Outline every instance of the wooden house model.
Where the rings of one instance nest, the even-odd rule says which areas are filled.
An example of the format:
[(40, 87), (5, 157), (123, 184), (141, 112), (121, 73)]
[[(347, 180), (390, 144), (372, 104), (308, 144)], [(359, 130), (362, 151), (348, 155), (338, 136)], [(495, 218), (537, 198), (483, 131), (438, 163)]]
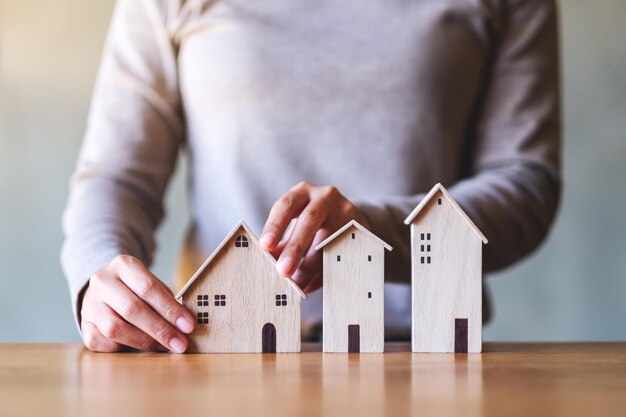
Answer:
[(300, 336), (300, 303), (306, 296), (291, 279), (282, 277), (277, 271), (275, 259), (259, 245), (257, 237), (244, 222), (239, 222), (175, 297), (197, 318), (196, 328), (189, 336), (189, 352), (299, 352), (301, 347)]
[(411, 227), (412, 273), (412, 352), (481, 352), (482, 346), (482, 245), (488, 243), (486, 238), (441, 184), (436, 184), (408, 217), (404, 222)]
[(384, 262), (385, 250), (392, 250), (392, 248), (357, 222), (352, 220), (318, 245), (315, 250), (323, 250), (323, 352), (384, 352)]

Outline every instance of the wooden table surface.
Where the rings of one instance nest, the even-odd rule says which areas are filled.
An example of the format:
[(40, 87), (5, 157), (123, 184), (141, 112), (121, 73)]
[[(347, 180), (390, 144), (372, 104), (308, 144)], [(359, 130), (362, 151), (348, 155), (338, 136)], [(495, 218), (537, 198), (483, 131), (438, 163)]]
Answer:
[(150, 354), (135, 353), (99, 354), (90, 352), (77, 345), (0, 344), (0, 416), (121, 416), (316, 416), (445, 416), (626, 416), (626, 343), (551, 344), (515, 343), (485, 343), (483, 354), (411, 354), (408, 344), (388, 344), (386, 354), (321, 354), (318, 345), (305, 345), (303, 354), (224, 354), (202, 355)]

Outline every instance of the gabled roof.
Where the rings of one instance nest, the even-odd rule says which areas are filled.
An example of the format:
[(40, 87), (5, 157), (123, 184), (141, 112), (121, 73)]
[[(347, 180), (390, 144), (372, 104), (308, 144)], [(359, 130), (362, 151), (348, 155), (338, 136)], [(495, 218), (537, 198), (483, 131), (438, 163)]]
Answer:
[(484, 244), (488, 243), (488, 240), (457, 203), (454, 199), (443, 186), (441, 183), (437, 183), (421, 201), (405, 220), (404, 223), (407, 225), (411, 224), (415, 218), (428, 203), (438, 191), (442, 192), (445, 198), (449, 201), (459, 214), (467, 223), (478, 236)]
[(392, 247), (382, 240), (359, 223), (355, 220), (352, 220), (338, 230), (322, 242), (315, 247), (316, 251), (321, 249), (329, 243), (342, 234), (347, 230), (353, 226), (365, 233), (366, 235), (374, 240), (388, 250), (391, 251)]
[[(237, 231), (242, 227), (244, 228), (248, 235), (263, 253), (275, 269), (276, 267), (276, 261), (270, 253), (261, 248), (257, 237), (250, 228), (244, 221), (239, 221), (236, 225), (220, 244), (197, 270), (175, 297), (177, 300), (184, 295), (184, 294), (220, 252), (230, 240)], [(291, 278), (281, 278), (279, 279), (285, 279), (289, 283), (302, 299), (307, 299), (306, 295)]]

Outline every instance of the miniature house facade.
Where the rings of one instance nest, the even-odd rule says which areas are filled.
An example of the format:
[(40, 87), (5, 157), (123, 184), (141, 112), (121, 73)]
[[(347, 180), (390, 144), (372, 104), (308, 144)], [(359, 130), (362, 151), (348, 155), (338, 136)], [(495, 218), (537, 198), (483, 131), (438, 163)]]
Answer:
[(474, 224), (441, 184), (436, 184), (407, 218), (405, 222), (411, 229), (412, 273), (412, 352), (482, 352), (482, 245), (487, 243), (487, 239)]
[(384, 352), (384, 262), (385, 250), (393, 249), (357, 222), (353, 220), (318, 245), (315, 250), (323, 250), (323, 352)]
[(196, 318), (196, 326), (189, 338), (188, 352), (300, 352), (300, 304), (305, 295), (291, 279), (282, 277), (277, 271), (274, 258), (260, 247), (256, 236), (244, 222), (239, 222), (231, 232), (209, 257), (182, 289), (176, 297)]

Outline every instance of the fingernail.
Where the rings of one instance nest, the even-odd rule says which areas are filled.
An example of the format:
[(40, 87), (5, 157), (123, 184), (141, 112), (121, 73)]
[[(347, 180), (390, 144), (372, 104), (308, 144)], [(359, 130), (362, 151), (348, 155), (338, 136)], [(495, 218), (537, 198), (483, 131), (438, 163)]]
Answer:
[(272, 234), (270, 233), (266, 233), (261, 237), (260, 242), (261, 244), (264, 248), (269, 249), (272, 245), (274, 241), (274, 238)]
[(169, 345), (172, 350), (177, 353), (183, 353), (186, 349), (186, 343), (181, 339), (177, 337), (173, 337), (169, 342)]
[(289, 274), (291, 271), (293, 267), (294, 262), (292, 258), (288, 256), (280, 259), (278, 265), (278, 271), (285, 276), (289, 276)]
[(193, 323), (189, 320), (184, 317), (179, 317), (176, 321), (176, 325), (178, 329), (185, 333), (191, 333), (193, 329)]

